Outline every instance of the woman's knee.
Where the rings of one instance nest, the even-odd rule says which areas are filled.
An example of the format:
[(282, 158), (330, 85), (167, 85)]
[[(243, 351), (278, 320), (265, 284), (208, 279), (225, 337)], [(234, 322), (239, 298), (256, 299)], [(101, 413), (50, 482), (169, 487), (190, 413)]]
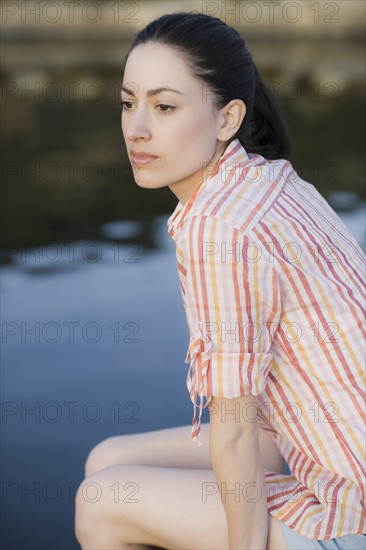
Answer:
[(127, 445), (127, 435), (125, 436), (114, 436), (104, 439), (91, 449), (87, 457), (85, 464), (85, 477), (87, 478), (99, 471), (109, 466), (115, 459), (115, 452), (117, 445), (117, 439), (119, 440), (118, 447), (119, 448), (120, 460), (122, 460), (121, 454), (123, 450), (122, 438), (126, 438), (126, 447)]
[(75, 507), (74, 528), (75, 536), (82, 548), (94, 549), (107, 548), (126, 548), (125, 541), (134, 538), (136, 529), (131, 523), (130, 518), (136, 511), (136, 506), (131, 507), (131, 502), (135, 503), (139, 500), (133, 497), (138, 492), (139, 486), (135, 479), (139, 472), (130, 464), (107, 467), (85, 478), (78, 487), (75, 498)]
[(87, 489), (91, 478), (86, 478), (79, 486), (75, 496), (75, 512), (74, 525), (75, 537), (83, 549), (91, 534), (92, 534), (95, 527), (94, 518), (92, 518), (90, 513), (91, 509), (88, 503)]
[[(104, 530), (104, 525), (108, 523), (108, 518), (111, 495), (113, 495), (112, 485), (117, 481), (113, 476), (113, 469), (107, 468), (89, 475), (82, 481), (77, 490), (75, 497), (75, 535), (79, 543), (84, 545), (91, 540), (95, 539), (98, 533)], [(103, 440), (99, 445), (104, 444)], [(119, 511), (121, 512), (121, 506)]]
[(75, 509), (74, 528), (75, 536), (82, 549), (106, 548), (106, 546), (99, 545), (98, 538), (105, 530), (106, 521), (103, 513), (101, 498), (104, 489), (97, 472), (84, 479), (78, 488), (75, 498)]

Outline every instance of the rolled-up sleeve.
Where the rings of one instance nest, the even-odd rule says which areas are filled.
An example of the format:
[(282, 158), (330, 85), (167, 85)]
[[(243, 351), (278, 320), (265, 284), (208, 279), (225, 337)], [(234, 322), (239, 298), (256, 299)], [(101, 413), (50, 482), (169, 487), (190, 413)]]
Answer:
[(281, 302), (277, 274), (268, 256), (259, 244), (251, 241), (247, 235), (226, 222), (212, 216), (194, 216), (187, 220), (183, 229), (181, 243), (184, 259), (184, 304), (190, 335), (190, 340), (185, 362), (190, 364), (187, 379), (187, 386), (194, 409), (192, 425), (192, 440), (200, 446), (200, 430), (202, 411), (209, 403), (213, 397), (234, 398), (249, 394), (258, 395), (264, 390), (272, 359), (271, 347), (281, 313)]

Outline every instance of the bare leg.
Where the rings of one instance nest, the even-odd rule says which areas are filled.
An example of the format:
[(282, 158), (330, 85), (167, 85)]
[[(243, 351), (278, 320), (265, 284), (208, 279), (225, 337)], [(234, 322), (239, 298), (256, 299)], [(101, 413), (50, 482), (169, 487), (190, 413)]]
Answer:
[[(188, 425), (136, 434), (116, 436), (108, 438), (97, 445), (90, 452), (85, 465), (85, 478), (98, 471), (115, 464), (140, 464), (164, 467), (206, 469), (212, 468), (209, 453), (209, 423), (203, 423), (201, 429), (201, 435), (202, 445), (199, 449), (191, 440), (190, 434), (191, 426)], [(278, 473), (284, 473), (284, 461), (275, 443), (263, 428), (259, 432), (261, 453), (264, 466), (267, 470)]]
[[(128, 550), (146, 548), (152, 545), (171, 550), (224, 550), (228, 548), (227, 525), (219, 491), (212, 490), (216, 485), (213, 469), (191, 469), (173, 468), (139, 465), (114, 465), (97, 472), (85, 480), (79, 488), (76, 499), (76, 536), (83, 550)], [(279, 529), (278, 520), (269, 514), (269, 533), (267, 550), (286, 550), (286, 544)]]
[[(194, 476), (207, 474), (213, 476), (208, 448), (209, 424), (203, 424), (201, 430), (202, 447), (198, 448), (190, 439), (190, 425), (136, 434), (111, 437), (98, 444), (89, 454), (85, 468), (86, 478), (78, 491), (76, 506), (75, 529), (79, 541), (84, 550), (101, 549), (157, 550), (163, 548), (174, 548), (163, 544), (171, 544), (169, 537), (163, 538), (160, 528), (161, 524), (166, 523), (164, 506), (168, 506), (173, 513), (172, 526), (181, 521), (180, 504), (174, 510), (175, 480), (180, 479), (185, 472)], [(114, 509), (120, 509), (113, 524), (113, 512), (106, 495), (110, 497), (117, 487), (132, 491), (137, 488), (133, 481), (122, 483), (128, 472), (138, 472), (139, 465), (146, 479), (146, 485), (152, 492), (151, 505), (156, 512), (160, 511), (155, 520), (158, 531), (153, 533), (141, 518), (146, 518), (146, 513), (139, 504), (124, 500), (118, 508), (114, 502)], [(268, 470), (279, 473), (283, 472), (284, 461), (271, 437), (261, 428), (260, 433), (260, 443), (264, 466)], [(270, 515), (269, 550), (285, 550), (286, 546), (280, 528), (279, 521)], [(104, 487), (104, 498), (95, 505), (93, 499), (82, 493), (87, 486)], [(170, 480), (165, 486), (166, 492), (165, 501), (161, 499), (161, 487), (151, 487), (150, 482), (159, 479), (161, 475)], [(105, 479), (120, 465), (118, 477), (120, 483), (111, 481), (108, 487)], [(187, 528), (189, 532), (194, 528), (199, 528), (200, 523), (197, 516)], [(215, 524), (215, 516), (208, 520), (210, 525)], [(189, 548), (184, 541), (181, 548)], [(219, 510), (223, 511), (221, 500)], [(226, 530), (226, 519), (223, 526)], [(203, 545), (195, 547), (202, 549)]]

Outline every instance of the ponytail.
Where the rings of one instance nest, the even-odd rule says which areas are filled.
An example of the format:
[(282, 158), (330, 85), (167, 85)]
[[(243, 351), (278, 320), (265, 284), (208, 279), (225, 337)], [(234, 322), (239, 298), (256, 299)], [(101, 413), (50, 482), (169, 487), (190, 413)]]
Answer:
[(244, 119), (241, 127), (233, 138), (238, 138), (247, 152), (257, 153), (268, 159), (288, 158), (291, 152), (291, 139), (289, 131), (287, 127), (282, 109), (263, 81), (254, 64), (254, 69), (256, 80), (255, 93), (253, 107), (251, 115), (248, 120)]

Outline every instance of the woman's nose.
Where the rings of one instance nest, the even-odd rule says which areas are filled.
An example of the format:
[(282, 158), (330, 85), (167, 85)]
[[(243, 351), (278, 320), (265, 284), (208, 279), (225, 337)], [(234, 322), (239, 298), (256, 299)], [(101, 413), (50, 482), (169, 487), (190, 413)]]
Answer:
[(142, 137), (147, 138), (151, 136), (150, 127), (148, 117), (146, 111), (136, 109), (134, 113), (129, 113), (126, 117), (125, 122), (122, 118), (122, 126), (125, 136), (131, 141)]

